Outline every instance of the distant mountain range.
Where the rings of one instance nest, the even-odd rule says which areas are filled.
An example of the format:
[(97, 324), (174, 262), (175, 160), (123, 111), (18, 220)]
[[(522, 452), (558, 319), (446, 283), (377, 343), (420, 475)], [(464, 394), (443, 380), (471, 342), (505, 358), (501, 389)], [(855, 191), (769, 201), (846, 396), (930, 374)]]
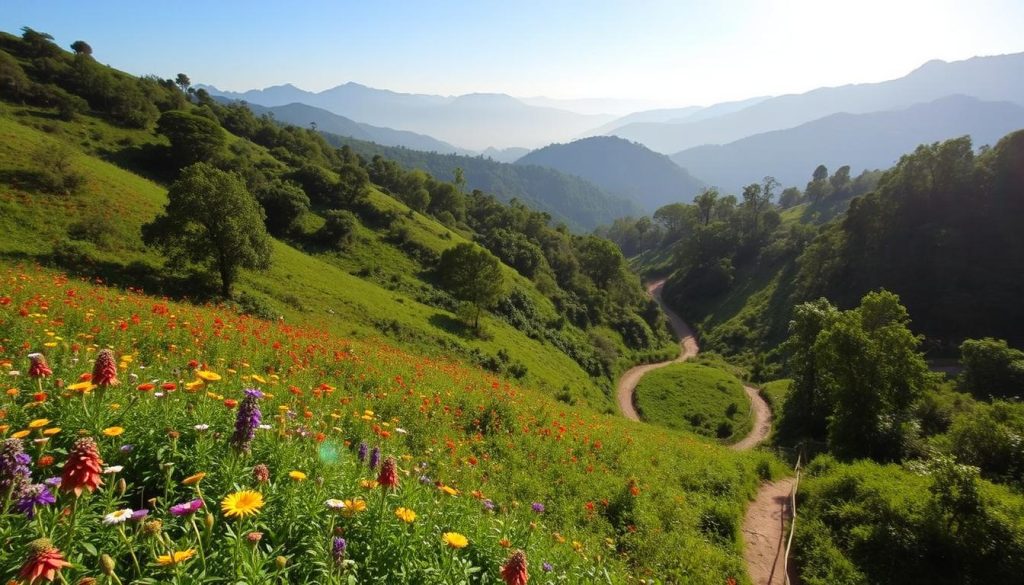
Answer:
[[(445, 154), (449, 153), (470, 155), (474, 153), (422, 134), (406, 131), (374, 126), (357, 122), (323, 109), (299, 103), (269, 107), (249, 103), (245, 104), (257, 115), (271, 114), (278, 121), (303, 127), (310, 127), (314, 125), (317, 130), (373, 142), (386, 146), (397, 146)], [(219, 97), (224, 101), (234, 101), (227, 98)]]
[(288, 84), (240, 93), (221, 91), (212, 86), (203, 86), (210, 94), (268, 107), (300, 103), (321, 108), (359, 122), (381, 127), (400, 129), (427, 135), (468, 150), (481, 151), (489, 147), (537, 147), (577, 136), (614, 118), (610, 115), (587, 115), (550, 107), (533, 106), (505, 94), (476, 93), (453, 97), (422, 94), (410, 94), (372, 88), (355, 83), (348, 83), (320, 92), (309, 92)]
[(693, 122), (734, 112), (756, 104), (770, 98), (770, 96), (762, 96), (738, 101), (718, 103), (707, 107), (693, 106), (678, 108), (655, 109), (635, 112), (614, 120), (590, 131), (587, 135), (615, 135), (617, 129), (636, 123), (673, 123)]
[(616, 137), (592, 137), (565, 144), (554, 144), (531, 152), (517, 161), (516, 165), (535, 165), (550, 168), (588, 180), (609, 192), (632, 200), (649, 213), (666, 204), (674, 202), (690, 202), (705, 184), (696, 179), (666, 156), (652, 151), (640, 144)]
[(626, 124), (605, 133), (639, 142), (658, 152), (671, 153), (706, 144), (725, 144), (753, 135), (792, 127), (837, 113), (857, 114), (899, 109), (953, 95), (966, 95), (989, 101), (1005, 101), (1024, 104), (1024, 52), (1008, 55), (981, 57), (955, 62), (931, 61), (902, 78), (883, 82), (817, 89), (803, 94), (780, 96), (764, 100), (734, 112), (698, 120), (684, 118), (675, 122), (659, 122), (639, 121)]
[(724, 145), (699, 146), (672, 155), (671, 159), (705, 181), (731, 193), (739, 193), (744, 185), (759, 181), (766, 175), (772, 175), (785, 186), (804, 187), (817, 165), (824, 164), (831, 170), (849, 164), (854, 174), (866, 169), (882, 169), (892, 167), (902, 155), (912, 152), (917, 145), (971, 134), (975, 146), (993, 145), (1006, 134), (1024, 127), (1024, 107), (1010, 102), (989, 102), (966, 96), (951, 96), (905, 109), (861, 114), (839, 113), (792, 128), (758, 134)]

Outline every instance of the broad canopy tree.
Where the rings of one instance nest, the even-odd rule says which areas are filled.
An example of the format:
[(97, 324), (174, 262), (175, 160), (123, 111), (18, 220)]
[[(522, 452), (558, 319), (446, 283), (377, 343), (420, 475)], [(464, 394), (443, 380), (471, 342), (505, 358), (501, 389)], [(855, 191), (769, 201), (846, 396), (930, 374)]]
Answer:
[(479, 328), (479, 318), (483, 308), (495, 304), (504, 292), (504, 276), (499, 259), (485, 249), (471, 243), (463, 243), (442, 252), (437, 270), (443, 287), (458, 299), (472, 304), (475, 309), (474, 328)]
[(198, 163), (185, 168), (168, 192), (168, 203), (163, 213), (142, 228), (144, 243), (161, 249), (175, 265), (189, 262), (210, 265), (219, 273), (224, 297), (229, 297), (240, 268), (263, 269), (269, 268), (271, 256), (271, 240), (264, 226), (264, 212), (237, 175), (225, 172), (205, 163)]

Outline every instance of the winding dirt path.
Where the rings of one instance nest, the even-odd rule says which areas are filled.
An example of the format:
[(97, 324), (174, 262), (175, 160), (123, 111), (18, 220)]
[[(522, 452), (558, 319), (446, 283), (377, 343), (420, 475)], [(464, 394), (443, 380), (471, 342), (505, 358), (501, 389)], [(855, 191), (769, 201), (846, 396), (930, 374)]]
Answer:
[[(785, 478), (780, 480), (763, 484), (759, 489), (754, 501), (748, 506), (743, 523), (744, 557), (753, 585), (784, 585), (787, 581), (784, 573), (785, 529), (787, 520), (791, 518), (790, 497), (794, 478)], [(648, 372), (676, 363), (682, 362), (698, 354), (699, 347), (690, 327), (661, 300), (664, 279), (648, 284), (647, 290), (667, 316), (680, 341), (680, 355), (672, 360), (636, 366), (624, 373), (618, 381), (616, 393), (618, 405), (624, 417), (636, 421), (640, 420), (634, 405), (634, 391), (641, 378)], [(751, 449), (766, 439), (771, 431), (772, 415), (771, 410), (756, 388), (743, 386), (750, 401), (754, 420), (751, 431), (742, 439), (729, 447), (742, 452)]]

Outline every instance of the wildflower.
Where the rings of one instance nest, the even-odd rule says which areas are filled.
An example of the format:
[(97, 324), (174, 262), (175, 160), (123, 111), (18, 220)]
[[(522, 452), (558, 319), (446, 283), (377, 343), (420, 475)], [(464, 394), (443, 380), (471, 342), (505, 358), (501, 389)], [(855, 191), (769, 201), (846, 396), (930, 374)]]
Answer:
[(9, 493), (16, 496), (20, 496), (22, 491), (31, 483), (31, 457), (24, 452), (24, 448), (21, 440), (16, 438), (9, 438), (0, 443), (0, 495)]
[(379, 447), (374, 447), (371, 451), (368, 464), (370, 469), (376, 469), (380, 461), (381, 453)]
[(265, 464), (261, 463), (254, 466), (253, 471), (253, 476), (255, 480), (259, 483), (265, 483), (269, 482), (270, 478), (270, 472), (268, 466)]
[(262, 397), (262, 393), (255, 389), (246, 389), (244, 398), (236, 416), (235, 430), (230, 442), (236, 450), (247, 453), (250, 451), (252, 442), (255, 436), (255, 432), (262, 419), (262, 415), (257, 401)]
[(332, 558), (336, 564), (341, 564), (344, 559), (347, 543), (345, 539), (341, 537), (334, 537), (332, 541)]
[(159, 555), (157, 558), (157, 563), (162, 566), (175, 565), (187, 561), (196, 555), (196, 549), (185, 549), (187, 550), (173, 552), (173, 555)]
[(209, 429), (209, 425), (207, 424), (196, 424), (198, 425), (194, 425), (194, 430), (195, 430), (199, 432), (203, 432)]
[(345, 503), (343, 500), (335, 499), (329, 499), (325, 501), (325, 506), (332, 511), (336, 511), (341, 510), (345, 507)]
[(366, 461), (368, 451), (368, 447), (365, 442), (361, 442), (358, 449), (357, 454), (358, 459), (361, 463)]
[(539, 502), (533, 502), (531, 506), (532, 510), (536, 513), (540, 514), (544, 512), (545, 508), (543, 504)]
[(275, 566), (278, 571), (282, 571), (287, 566), (288, 558), (280, 555), (275, 558)]
[(31, 429), (35, 429), (47, 426), (51, 421), (48, 419), (34, 419), (27, 425)]
[(35, 378), (47, 377), (52, 375), (52, 371), (48, 365), (44, 356), (40, 353), (33, 353), (28, 355), (30, 362), (28, 373), (30, 377)]
[(258, 492), (250, 490), (242, 490), (228, 495), (221, 502), (222, 511), (229, 517), (244, 517), (248, 515), (258, 513), (264, 505), (263, 495)]
[(263, 534), (262, 532), (254, 531), (246, 534), (245, 538), (248, 543), (252, 545), (256, 545), (262, 540)]
[(123, 470), (123, 466), (117, 465), (119, 466), (108, 466), (103, 469), (103, 474), (115, 474), (120, 472)]
[(376, 480), (364, 479), (360, 481), (360, 486), (365, 489), (371, 490), (376, 488), (380, 484)]
[(481, 502), (485, 510), (489, 511), (493, 511), (495, 509), (495, 505), (493, 501), (490, 499), (485, 499)]
[(448, 546), (455, 549), (461, 549), (466, 547), (469, 543), (468, 539), (462, 534), (455, 532), (446, 532), (442, 534), (442, 541)]
[(202, 499), (194, 499), (190, 501), (181, 503), (171, 506), (170, 513), (174, 516), (188, 516), (198, 511), (202, 508), (204, 503)]
[(55, 503), (56, 499), (45, 484), (32, 484), (23, 489), (20, 495), (13, 505), (14, 510), (25, 515), (30, 520), (35, 517), (35, 507), (41, 507)]
[(114, 359), (113, 351), (109, 349), (103, 349), (98, 354), (95, 362), (91, 380), (92, 384), (103, 387), (120, 384), (117, 378), (117, 366)]
[(554, 569), (553, 568), (552, 564), (546, 561), (542, 563), (542, 570), (545, 572), (550, 572)]
[(26, 580), (29, 585), (40, 579), (52, 582), (61, 569), (73, 565), (64, 560), (61, 552), (55, 547), (49, 539), (40, 538), (31, 542), (28, 546), (30, 556), (22, 567), (19, 573), (19, 578)]
[(108, 437), (115, 437), (119, 436), (124, 433), (125, 428), (117, 426), (113, 426), (115, 427), (110, 427), (103, 429), (102, 433)]
[(149, 511), (148, 509), (141, 509), (139, 510), (135, 510), (132, 514), (131, 521), (136, 522), (143, 520), (148, 517)]
[(103, 464), (96, 445), (92, 438), (86, 437), (77, 441), (74, 445), (63, 468), (61, 487), (62, 491), (73, 491), (78, 497), (85, 488), (91, 492), (102, 485), (101, 473)]
[(205, 370), (199, 370), (195, 372), (197, 377), (204, 382), (208, 382), (207, 383), (219, 381), (222, 379), (220, 375), (214, 372)]
[(395, 510), (395, 516), (405, 522), (410, 523), (414, 522), (417, 516), (416, 512), (404, 507), (400, 507)]
[(51, 427), (53, 428), (48, 428), (43, 431), (43, 434), (48, 437), (51, 437), (55, 435), (60, 433), (62, 429), (59, 427)]
[(162, 530), (162, 520), (151, 520), (143, 524), (142, 531), (143, 536), (150, 537), (156, 536), (160, 534)]
[(367, 506), (365, 501), (361, 499), (352, 499), (350, 500), (344, 500), (343, 505), (343, 512), (346, 516), (351, 517), (358, 513), (366, 510)]
[(444, 493), (451, 496), (457, 496), (460, 492), (456, 489), (446, 485), (442, 485), (438, 488)]
[(296, 470), (292, 470), (288, 474), (290, 478), (296, 481), (303, 481), (307, 479), (307, 475), (304, 472)]
[(155, 384), (151, 383), (143, 383), (136, 386), (136, 390), (140, 392), (149, 392), (155, 388)]
[(527, 562), (525, 554), (522, 550), (516, 550), (506, 561), (501, 570), (501, 576), (507, 585), (526, 585), (528, 581)]
[(132, 518), (133, 510), (129, 508), (125, 508), (109, 513), (104, 516), (103, 522), (108, 525), (120, 524)]
[(181, 483), (186, 486), (190, 486), (198, 484), (207, 474), (204, 472), (199, 472), (183, 479)]
[(384, 462), (377, 480), (379, 484), (385, 488), (391, 489), (397, 487), (398, 483), (398, 479), (396, 471), (396, 463), (394, 457), (388, 457)]
[(52, 465), (55, 461), (54, 457), (50, 455), (44, 455), (37, 460), (37, 465), (42, 468), (48, 467)]

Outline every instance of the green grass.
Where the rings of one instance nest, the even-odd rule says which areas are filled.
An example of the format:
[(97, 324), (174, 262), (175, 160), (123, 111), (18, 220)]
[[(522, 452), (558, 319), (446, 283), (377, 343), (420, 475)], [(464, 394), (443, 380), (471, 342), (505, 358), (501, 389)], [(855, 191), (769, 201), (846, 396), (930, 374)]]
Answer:
[(780, 379), (763, 384), (759, 389), (761, 394), (774, 412), (779, 413), (785, 401), (793, 382), (791, 379)]
[(683, 363), (668, 366), (646, 374), (637, 386), (635, 400), (638, 412), (645, 421), (674, 429), (691, 431), (704, 436), (717, 438), (726, 441), (734, 441), (744, 437), (751, 427), (749, 402), (739, 379), (724, 371), (701, 364)]

